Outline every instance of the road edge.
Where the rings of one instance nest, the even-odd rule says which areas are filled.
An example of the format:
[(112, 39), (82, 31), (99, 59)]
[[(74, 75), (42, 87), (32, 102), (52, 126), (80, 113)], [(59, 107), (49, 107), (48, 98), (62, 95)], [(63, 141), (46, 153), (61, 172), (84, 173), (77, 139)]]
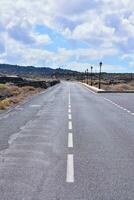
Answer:
[(81, 83), (80, 81), (80, 83), (91, 90), (96, 93), (134, 93), (134, 90), (118, 91), (112, 90), (108, 90), (98, 89), (97, 87), (91, 86), (85, 83)]
[(8, 108), (6, 108), (8, 109), (1, 112), (0, 113), (0, 117), (3, 115), (9, 114), (11, 112), (15, 109), (18, 108), (23, 105), (27, 103), (33, 98), (39, 95), (43, 94), (47, 92), (51, 89), (52, 89), (58, 85), (59, 84), (61, 83), (59, 83), (54, 85), (50, 87), (49, 86), (46, 90), (45, 88), (44, 91), (42, 91), (31, 96), (30, 96), (23, 101), (18, 103), (18, 104), (15, 105)]

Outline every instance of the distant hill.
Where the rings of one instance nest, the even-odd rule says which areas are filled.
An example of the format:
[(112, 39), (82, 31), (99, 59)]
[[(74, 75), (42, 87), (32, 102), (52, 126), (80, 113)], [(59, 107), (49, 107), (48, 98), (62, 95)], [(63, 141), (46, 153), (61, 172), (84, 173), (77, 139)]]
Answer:
[(59, 76), (70, 75), (77, 74), (80, 72), (64, 69), (60, 69), (62, 68), (55, 69), (44, 67), (25, 66), (12, 65), (8, 64), (0, 64), (0, 74), (7, 75), (7, 74), (13, 76), (42, 76), (50, 76), (55, 75)]

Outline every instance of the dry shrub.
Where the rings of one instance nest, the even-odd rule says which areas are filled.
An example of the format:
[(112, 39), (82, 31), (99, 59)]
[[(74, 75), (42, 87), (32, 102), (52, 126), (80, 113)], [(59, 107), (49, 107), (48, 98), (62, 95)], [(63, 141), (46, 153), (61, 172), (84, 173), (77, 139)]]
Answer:
[(15, 86), (10, 86), (9, 89), (13, 96), (19, 96), (17, 95), (21, 94), (21, 89), (19, 87)]
[(132, 81), (131, 80), (130, 85), (133, 89), (134, 91), (134, 81)]
[(0, 90), (6, 89), (8, 87), (4, 84), (0, 84)]
[(3, 110), (7, 108), (9, 105), (10, 107), (11, 101), (11, 99), (7, 98), (1, 101), (0, 102), (0, 109)]
[(102, 84), (102, 88), (105, 90), (108, 90), (121, 91), (134, 90), (134, 81), (132, 81), (128, 83), (124, 83), (116, 84), (106, 85)]
[(16, 104), (20, 102), (20, 98), (18, 97), (14, 97), (10, 99), (12, 101), (9, 101), (13, 104)]
[(115, 89), (113, 90), (122, 91), (129, 90), (130, 89), (129, 85), (125, 84), (118, 84), (113, 87)]
[(0, 110), (1, 110), (5, 109), (11, 105), (15, 104), (19, 104), (17, 103), (21, 102), (30, 96), (37, 93), (41, 91), (43, 89), (35, 88), (31, 86), (20, 87), (11, 85), (6, 85), (0, 84), (0, 88), (3, 88), (3, 90), (6, 90), (8, 91), (13, 95), (10, 97), (0, 101)]
[(22, 87), (23, 92), (27, 93), (33, 91), (37, 90), (33, 87), (31, 86), (24, 86), (26, 87)]

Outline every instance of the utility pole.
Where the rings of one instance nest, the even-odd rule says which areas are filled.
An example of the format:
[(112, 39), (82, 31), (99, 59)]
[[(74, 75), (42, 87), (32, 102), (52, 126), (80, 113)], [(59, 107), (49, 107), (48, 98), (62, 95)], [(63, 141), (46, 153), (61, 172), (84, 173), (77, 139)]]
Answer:
[(93, 85), (92, 78), (92, 74), (93, 66), (91, 66), (91, 87)]
[(99, 89), (101, 89), (101, 74), (102, 62), (99, 63), (100, 67), (99, 80)]

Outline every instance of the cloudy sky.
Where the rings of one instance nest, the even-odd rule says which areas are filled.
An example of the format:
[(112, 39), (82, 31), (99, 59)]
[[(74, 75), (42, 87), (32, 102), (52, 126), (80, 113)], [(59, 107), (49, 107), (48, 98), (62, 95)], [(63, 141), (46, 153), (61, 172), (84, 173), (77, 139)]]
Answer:
[(104, 61), (103, 70), (109, 72), (134, 72), (134, 1), (130, 0), (53, 0), (0, 0), (0, 63), (7, 63), (23, 65), (48, 66), (55, 68), (60, 67), (69, 68), (83, 71), (93, 65), (95, 71), (99, 70), (97, 66), (100, 61)]

